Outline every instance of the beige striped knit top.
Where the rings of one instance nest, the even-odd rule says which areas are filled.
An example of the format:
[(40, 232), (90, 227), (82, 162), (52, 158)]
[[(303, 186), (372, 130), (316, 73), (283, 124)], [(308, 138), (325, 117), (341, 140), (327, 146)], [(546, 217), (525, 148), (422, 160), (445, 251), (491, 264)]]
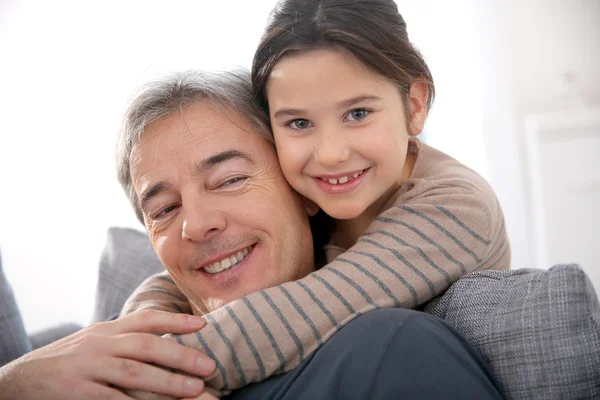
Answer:
[[(472, 271), (486, 269), (508, 269), (510, 265), (510, 249), (501, 208), (491, 187), (481, 176), (449, 156), (416, 140), (412, 140), (417, 157), (411, 177), (389, 201), (384, 211), (376, 218), (354, 246), (348, 250), (327, 246), (328, 265), (302, 279), (253, 293), (205, 315), (208, 325), (197, 333), (173, 336), (180, 343), (197, 348), (216, 360), (216, 373), (205, 381), (207, 387), (223, 393), (289, 370), (297, 366), (339, 329), (357, 316), (372, 310), (385, 307), (413, 308), (439, 295), (461, 276)], [(175, 312), (191, 312), (190, 305), (166, 272), (148, 279), (130, 298), (124, 308), (124, 314), (147, 307)]]

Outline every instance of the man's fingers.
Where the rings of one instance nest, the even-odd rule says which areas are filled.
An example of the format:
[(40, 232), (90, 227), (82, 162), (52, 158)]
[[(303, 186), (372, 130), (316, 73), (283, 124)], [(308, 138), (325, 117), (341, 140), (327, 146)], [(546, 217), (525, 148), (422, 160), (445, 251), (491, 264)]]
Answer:
[(133, 398), (129, 396), (117, 389), (107, 386), (100, 384), (93, 384), (88, 387), (79, 395), (73, 398), (78, 399), (83, 398), (93, 400), (132, 400)]
[(205, 392), (203, 392), (200, 396), (192, 398), (180, 399), (183, 400), (218, 400), (218, 398), (209, 393)]
[(100, 361), (104, 364), (103, 372), (99, 379), (108, 383), (130, 390), (140, 390), (172, 396), (179, 398), (199, 395), (204, 389), (204, 382), (200, 379), (177, 374), (171, 372), (158, 367), (134, 360), (128, 359), (107, 357)]
[(111, 343), (114, 347), (113, 354), (118, 357), (125, 358), (154, 363), (165, 367), (174, 368), (195, 375), (206, 377), (211, 375), (215, 372), (216, 365), (215, 361), (200, 351), (192, 348), (181, 345), (174, 340), (170, 339), (162, 338), (152, 334), (142, 334), (132, 333), (118, 336), (117, 338), (110, 338)]
[(184, 334), (194, 332), (204, 327), (206, 324), (205, 318), (187, 314), (177, 314), (155, 310), (143, 310), (128, 315), (109, 323), (116, 334), (121, 333), (139, 332), (154, 333), (161, 333), (159, 334), (169, 333)]

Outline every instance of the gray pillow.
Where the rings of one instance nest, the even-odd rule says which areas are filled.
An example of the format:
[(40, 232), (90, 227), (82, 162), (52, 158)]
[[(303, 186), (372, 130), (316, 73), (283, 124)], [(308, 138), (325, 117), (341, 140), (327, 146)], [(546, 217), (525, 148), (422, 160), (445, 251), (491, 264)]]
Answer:
[(93, 322), (103, 321), (115, 317), (120, 311), (125, 301), (141, 283), (145, 279), (151, 275), (165, 270), (152, 247), (147, 235), (136, 230), (128, 228), (111, 227), (108, 231), (106, 244), (101, 256)]
[(2, 267), (2, 261), (0, 256), (0, 366), (1, 366), (21, 356), (31, 350), (31, 345), (27, 336), (19, 310), (10, 285), (6, 279)]
[(455, 283), (445, 294), (427, 304), (423, 311), (439, 316), (451, 324), (475, 346), (490, 365), (495, 375), (503, 385), (509, 398), (520, 399), (583, 399), (600, 398), (600, 309), (597, 296), (590, 280), (578, 265), (556, 265), (548, 270), (524, 269), (508, 271), (484, 271), (468, 274)]

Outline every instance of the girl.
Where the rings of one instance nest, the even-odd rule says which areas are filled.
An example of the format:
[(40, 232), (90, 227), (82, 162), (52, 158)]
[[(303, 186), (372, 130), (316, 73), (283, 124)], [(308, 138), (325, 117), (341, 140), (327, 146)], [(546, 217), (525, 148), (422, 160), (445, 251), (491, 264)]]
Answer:
[[(217, 389), (233, 389), (294, 367), (341, 327), (356, 316), (380, 307), (417, 307), (443, 292), (462, 275), (479, 269), (509, 269), (510, 252), (501, 210), (493, 190), (480, 176), (449, 156), (419, 141), (416, 137), (421, 132), (434, 97), (433, 79), (424, 60), (408, 39), (405, 24), (393, 0), (283, 0), (276, 7), (255, 55), (252, 71), (253, 90), (257, 99), (268, 113), (282, 170), (290, 185), (332, 218), (330, 241), (326, 248), (328, 265), (303, 279), (246, 296), (244, 300), (253, 304), (257, 314), (266, 318), (281, 318), (289, 323), (291, 332), (300, 343), (273, 334), (269, 339), (242, 301), (228, 304), (236, 318), (224, 312), (206, 315), (210, 323), (214, 321), (236, 350), (236, 366), (232, 361), (232, 354), (211, 323), (200, 332), (208, 348), (194, 335), (181, 336), (178, 340), (213, 354), (220, 366), (215, 376), (207, 381), (207, 386)], [(130, 301), (128, 312), (147, 307), (176, 310), (168, 305), (173, 298), (151, 287), (180, 294), (175, 285), (154, 277)], [(260, 300), (265, 292), (281, 312), (278, 316)], [(261, 363), (255, 357), (277, 360), (274, 346), (282, 356), (279, 363)], [(251, 354), (247, 342), (248, 336), (258, 351)], [(236, 321), (242, 321), (245, 337)]]

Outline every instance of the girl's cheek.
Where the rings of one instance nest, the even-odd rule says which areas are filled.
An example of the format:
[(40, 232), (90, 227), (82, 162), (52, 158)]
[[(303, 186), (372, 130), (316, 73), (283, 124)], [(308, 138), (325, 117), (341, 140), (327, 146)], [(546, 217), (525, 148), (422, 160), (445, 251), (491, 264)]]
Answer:
[(278, 154), (280, 163), (283, 169), (291, 170), (293, 167), (301, 163), (302, 156), (302, 152), (297, 148), (293, 146), (285, 145), (281, 144), (277, 149)]

